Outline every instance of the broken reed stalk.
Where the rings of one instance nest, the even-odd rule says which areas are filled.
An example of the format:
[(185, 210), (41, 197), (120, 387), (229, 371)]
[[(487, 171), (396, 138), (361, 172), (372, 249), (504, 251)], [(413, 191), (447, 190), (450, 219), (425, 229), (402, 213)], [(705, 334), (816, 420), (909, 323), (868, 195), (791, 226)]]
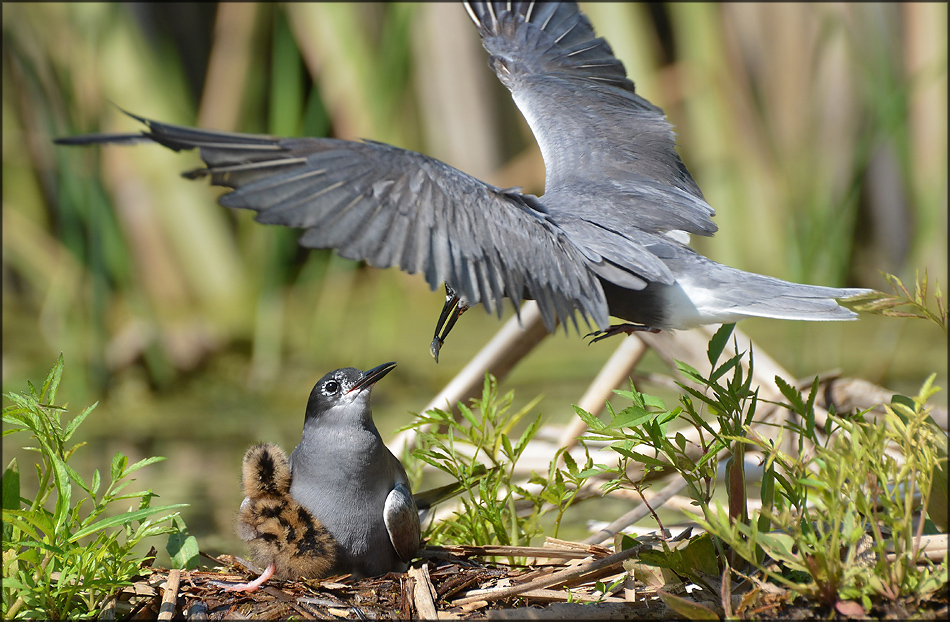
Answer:
[(423, 564), (417, 568), (410, 568), (408, 574), (414, 580), (412, 593), (418, 619), (425, 619), (430, 620), (439, 618), (435, 603), (436, 590), (432, 584), (427, 565)]
[(621, 564), (624, 560), (634, 557), (649, 545), (637, 545), (617, 553), (563, 570), (527, 583), (488, 591), (477, 595), (463, 598), (452, 602), (452, 606), (463, 606), (481, 601), (491, 601), (518, 595), (533, 590), (551, 587), (605, 568)]
[(162, 621), (167, 620), (172, 620), (175, 613), (177, 602), (177, 596), (180, 583), (181, 573), (181, 569), (170, 569), (165, 586), (160, 609), (158, 616), (158, 620)]

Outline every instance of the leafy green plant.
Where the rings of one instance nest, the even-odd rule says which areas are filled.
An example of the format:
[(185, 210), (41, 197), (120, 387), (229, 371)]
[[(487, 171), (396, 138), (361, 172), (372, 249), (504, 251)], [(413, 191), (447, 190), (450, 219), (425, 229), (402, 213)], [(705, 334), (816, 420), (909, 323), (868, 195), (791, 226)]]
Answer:
[(621, 586), (625, 580), (625, 577), (621, 577), (608, 585), (599, 580), (595, 582), (595, 590), (598, 594), (597, 602), (599, 602)]
[(926, 270), (922, 280), (918, 272), (915, 277), (915, 285), (913, 295), (897, 276), (890, 274), (883, 274), (895, 293), (873, 292), (867, 295), (854, 299), (856, 310), (891, 317), (910, 317), (930, 320), (947, 332), (947, 309), (943, 300), (943, 295), (938, 282), (934, 286), (934, 295), (936, 310), (930, 309), (928, 302), (928, 276)]
[[(622, 486), (642, 491), (655, 471), (675, 470), (684, 478), (687, 492), (701, 513), (696, 519), (714, 538), (687, 556), (680, 551), (691, 549), (660, 542), (660, 550), (643, 552), (636, 562), (665, 568), (708, 588), (705, 578), (718, 572), (709, 559), (718, 559), (719, 569), (752, 566), (783, 586), (833, 605), (842, 600), (859, 600), (867, 608), (873, 595), (889, 598), (930, 593), (947, 582), (947, 564), (917, 563), (922, 520), (914, 530), (915, 492), (925, 508), (940, 507), (929, 501), (945, 488), (946, 436), (931, 419), (925, 402), (934, 392), (932, 375), (916, 398), (895, 397), (881, 421), (866, 421), (863, 413), (842, 417), (832, 410), (822, 427), (816, 424), (815, 403), (819, 387), (817, 377), (807, 396), (780, 377), (775, 379), (787, 403), (770, 402), (797, 414), (779, 429), (776, 439), (763, 438), (751, 425), (760, 399), (752, 384), (753, 362), (750, 350), (748, 372), (741, 367), (742, 353), (717, 364), (733, 327), (725, 326), (711, 339), (707, 353), (712, 369), (707, 376), (680, 362), (677, 368), (702, 389), (684, 385), (680, 405), (670, 410), (658, 399), (633, 390), (616, 392), (633, 403), (618, 413), (608, 404), (608, 421), (576, 408), (590, 429), (581, 442), (606, 440), (619, 456), (618, 467), (596, 466), (612, 477), (603, 486), (608, 490)], [(763, 452), (763, 475), (759, 487), (762, 508), (753, 521), (749, 516), (742, 456), (747, 449)], [(727, 464), (728, 510), (711, 503), (717, 463), (722, 456), (731, 456)], [(698, 448), (680, 432), (672, 433), (667, 427), (678, 418), (695, 427)], [(797, 434), (797, 452), (790, 456), (779, 449), (784, 434)], [(704, 420), (706, 414), (715, 416), (716, 427)], [(642, 476), (633, 477), (636, 464), (642, 465)], [(890, 451), (904, 457), (898, 461)]]
[[(601, 473), (601, 469), (595, 466), (585, 445), (585, 462), (582, 469), (566, 449), (562, 447), (556, 452), (550, 463), (547, 476), (532, 472), (529, 483), (540, 486), (539, 499), (550, 504), (541, 508), (541, 513), (546, 513), (548, 508), (554, 508), (557, 514), (554, 520), (554, 529), (552, 537), (557, 538), (564, 514), (573, 503), (585, 482), (592, 476)], [(564, 469), (558, 466), (563, 459)]]
[[(29, 393), (4, 395), (13, 403), (3, 409), (4, 435), (29, 431), (39, 446), (25, 448), (38, 453), (39, 458), (35, 466), (39, 485), (34, 499), (21, 497), (20, 472), (15, 459), (3, 473), (2, 515), (3, 519), (3, 568), (2, 609), (4, 618), (86, 618), (95, 616), (104, 599), (123, 586), (130, 584), (147, 556), (135, 550), (145, 538), (178, 531), (177, 527), (164, 524), (177, 517), (177, 513), (154, 519), (155, 515), (186, 506), (181, 504), (152, 507), (151, 502), (157, 495), (150, 490), (122, 493), (134, 472), (164, 458), (150, 457), (129, 465), (127, 457), (118, 452), (112, 459), (108, 485), (101, 491), (102, 477), (97, 469), (88, 483), (68, 462), (83, 443), (67, 446), (76, 429), (94, 409), (95, 403), (64, 423), (66, 408), (54, 404), (63, 369), (62, 354), (39, 390), (29, 383)], [(129, 500), (134, 507), (121, 514), (107, 512)]]
[(564, 587), (566, 594), (566, 602), (571, 603), (581, 602), (581, 604), (595, 604), (600, 602), (611, 594), (624, 583), (626, 577), (622, 577), (609, 584), (605, 584), (602, 580), (597, 580), (593, 586), (594, 592), (594, 600), (578, 601), (571, 587)]
[[(471, 399), (471, 405), (457, 404), (461, 417), (458, 421), (451, 413), (435, 408), (418, 417), (406, 429), (418, 430), (417, 447), (406, 462), (409, 472), (417, 471), (424, 462), (449, 475), (463, 485), (459, 508), (451, 518), (439, 522), (427, 528), (426, 536), (431, 544), (454, 543), (517, 545), (526, 546), (541, 532), (540, 517), (557, 508), (557, 525), (586, 476), (569, 456), (564, 453), (567, 470), (558, 469), (554, 460), (546, 478), (532, 473), (531, 482), (550, 484), (537, 494), (515, 482), (515, 470), (519, 459), (541, 425), (541, 414), (531, 420), (516, 441), (509, 439), (515, 428), (534, 408), (540, 399), (536, 398), (518, 411), (512, 410), (513, 391), (499, 397), (496, 378), (486, 373), (481, 399)], [(588, 468), (594, 466), (588, 457)]]
[[(724, 450), (730, 451), (731, 457), (727, 465), (731, 517), (747, 522), (745, 477), (742, 468), (745, 445), (742, 441), (743, 429), (751, 422), (757, 403), (757, 391), (752, 388), (753, 367), (751, 359), (748, 373), (739, 364), (743, 355), (739, 354), (716, 366), (735, 325), (730, 324), (722, 327), (710, 341), (707, 354), (713, 369), (708, 378), (684, 363), (677, 362), (680, 372), (706, 389), (704, 392), (680, 383), (686, 394), (681, 399), (681, 405), (670, 409), (658, 398), (641, 393), (631, 384), (631, 391), (614, 391), (620, 396), (630, 399), (632, 404), (618, 413), (607, 403), (609, 421), (605, 422), (580, 408), (574, 408), (590, 430), (580, 441), (609, 441), (611, 449), (620, 456), (616, 468), (596, 465), (611, 476), (603, 486), (606, 493), (623, 486), (642, 492), (653, 473), (674, 469), (682, 475), (693, 505), (705, 512), (712, 497), (720, 453)], [(698, 446), (680, 432), (669, 435), (668, 426), (680, 417), (697, 430)], [(694, 400), (717, 419), (718, 427), (709, 424)], [(635, 480), (630, 477), (635, 465), (642, 465), (643, 475)], [(731, 370), (733, 374), (726, 384), (720, 384), (720, 380)]]
[[(762, 509), (774, 528), (767, 533), (754, 524), (733, 523), (719, 507), (703, 525), (774, 581), (803, 594), (811, 595), (832, 606), (840, 600), (858, 600), (868, 609), (871, 605), (870, 597), (876, 595), (893, 600), (901, 596), (929, 594), (947, 582), (947, 563), (937, 566), (927, 561), (918, 566), (918, 550), (923, 521), (914, 529), (915, 492), (919, 492), (926, 507), (934, 476), (941, 459), (939, 445), (941, 432), (931, 422), (925, 401), (934, 393), (931, 377), (913, 400), (899, 399), (886, 406), (882, 421), (866, 421), (862, 413), (847, 418), (831, 413), (828, 418), (836, 429), (812, 452), (789, 456), (775, 448), (771, 442), (760, 439), (749, 441), (765, 451), (769, 462), (781, 465), (780, 488), (776, 500), (793, 500)], [(788, 406), (794, 410), (812, 409), (813, 394), (806, 403), (799, 394)], [(763, 547), (779, 565), (763, 562), (754, 552), (756, 545)], [(897, 460), (887, 449), (896, 449), (904, 459)], [(783, 387), (786, 395), (795, 390)]]
[[(947, 312), (939, 282), (935, 281), (933, 289), (935, 309), (931, 309), (928, 298), (929, 282), (926, 270), (922, 279), (918, 271), (916, 276), (913, 295), (899, 278), (891, 274), (883, 274), (895, 293), (875, 292), (856, 300), (855, 310), (892, 317), (909, 317), (929, 320), (947, 332)], [(936, 469), (932, 486), (928, 511), (929, 518), (942, 530), (946, 532), (948, 525), (948, 506), (947, 447), (946, 438), (943, 437), (942, 443), (937, 447), (941, 460)], [(930, 425), (937, 426), (931, 418)]]

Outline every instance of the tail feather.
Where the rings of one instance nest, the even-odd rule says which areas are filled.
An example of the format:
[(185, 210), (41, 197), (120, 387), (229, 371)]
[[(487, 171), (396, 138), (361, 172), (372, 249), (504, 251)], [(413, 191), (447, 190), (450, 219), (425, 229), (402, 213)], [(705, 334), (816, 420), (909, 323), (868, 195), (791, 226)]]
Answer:
[(789, 287), (787, 292), (772, 298), (751, 301), (730, 307), (732, 311), (748, 316), (778, 319), (820, 321), (853, 320), (858, 317), (856, 313), (840, 305), (837, 300), (867, 294), (873, 290), (850, 288), (838, 289), (787, 283)]
[(688, 274), (678, 270), (677, 280), (683, 299), (673, 290), (668, 299), (672, 313), (671, 324), (687, 325), (731, 322), (750, 317), (758, 317), (787, 320), (830, 321), (852, 320), (857, 318), (857, 314), (839, 304), (838, 300), (866, 294), (874, 290), (855, 288), (836, 288), (795, 283), (768, 276), (743, 271), (701, 258), (692, 264)]

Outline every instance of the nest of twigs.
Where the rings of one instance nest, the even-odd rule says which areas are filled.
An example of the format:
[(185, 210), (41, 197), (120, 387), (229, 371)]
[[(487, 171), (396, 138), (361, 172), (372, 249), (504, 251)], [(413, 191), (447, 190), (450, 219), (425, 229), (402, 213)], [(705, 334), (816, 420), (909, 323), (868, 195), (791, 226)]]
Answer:
[[(644, 585), (624, 568), (624, 562), (657, 545), (653, 537), (636, 538), (639, 544), (619, 552), (602, 546), (548, 538), (543, 547), (485, 546), (422, 547), (419, 559), (408, 572), (358, 580), (346, 575), (317, 580), (283, 581), (271, 579), (253, 593), (225, 591), (223, 587), (255, 577), (261, 569), (236, 556), (207, 557), (217, 566), (209, 571), (144, 568), (142, 577), (106, 601), (99, 619), (219, 620), (224, 619), (606, 619), (660, 619), (708, 617), (755, 619), (810, 619), (816, 617), (850, 617), (856, 613), (834, 609), (775, 586), (756, 581), (745, 586), (708, 579), (722, 588), (719, 595), (685, 584)], [(947, 619), (948, 591), (946, 586), (925, 600), (909, 598), (879, 603), (859, 618), (898, 619), (912, 616), (922, 619)], [(512, 558), (528, 559), (524, 566), (506, 563)]]
[[(407, 573), (390, 573), (381, 577), (356, 580), (344, 575), (320, 580), (283, 581), (270, 580), (254, 593), (224, 591), (223, 586), (255, 576), (258, 569), (244, 559), (227, 555), (212, 559), (219, 566), (210, 571), (190, 571), (147, 568), (139, 580), (107, 602), (100, 619), (268, 619), (293, 617), (311, 619), (566, 619), (598, 617), (604, 619), (629, 618), (664, 619), (676, 615), (658, 597), (657, 588), (648, 588), (628, 577), (622, 562), (636, 555), (634, 548), (615, 553), (606, 547), (549, 539), (544, 547), (460, 546), (423, 548), (422, 557)], [(510, 557), (528, 558), (530, 565), (512, 565), (504, 562)], [(601, 587), (617, 583), (611, 591), (597, 588), (598, 581)]]

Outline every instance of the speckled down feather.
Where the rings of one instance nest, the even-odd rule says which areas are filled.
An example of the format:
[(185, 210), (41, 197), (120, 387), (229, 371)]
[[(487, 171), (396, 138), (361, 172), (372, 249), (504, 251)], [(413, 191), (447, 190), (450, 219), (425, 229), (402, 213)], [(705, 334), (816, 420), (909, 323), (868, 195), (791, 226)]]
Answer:
[(291, 473), (286, 453), (275, 444), (261, 443), (248, 449), (244, 457), (242, 471), (243, 488), (246, 496), (238, 513), (237, 534), (247, 542), (253, 560), (264, 568), (273, 562), (276, 568), (274, 576), (280, 579), (317, 578), (327, 577), (335, 564), (337, 556), (337, 543), (325, 527), (305, 508), (290, 496)]

